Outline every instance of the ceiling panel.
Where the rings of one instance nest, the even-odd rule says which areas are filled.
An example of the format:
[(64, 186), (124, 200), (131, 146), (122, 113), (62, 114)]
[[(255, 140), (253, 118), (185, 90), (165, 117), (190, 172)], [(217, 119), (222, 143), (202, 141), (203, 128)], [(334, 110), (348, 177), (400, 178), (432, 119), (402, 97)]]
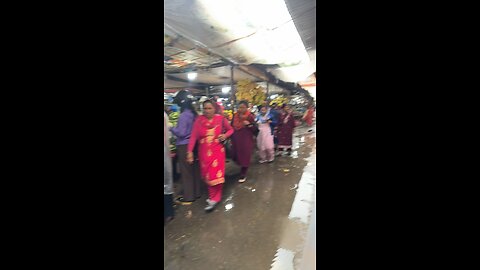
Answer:
[[(206, 70), (197, 70), (197, 78), (192, 82), (197, 83), (202, 83), (212, 85), (229, 85), (231, 82), (230, 75), (231, 77), (230, 71), (230, 67), (228, 66), (222, 67), (214, 68)], [(256, 78), (236, 68), (234, 70), (234, 81), (236, 82), (240, 80), (247, 79), (253, 81), (258, 81)], [(187, 73), (172, 73), (168, 75), (174, 77), (183, 80), (188, 81)]]
[(185, 82), (181, 82), (172, 80), (164, 79), (164, 88), (184, 88), (189, 87), (189, 84)]

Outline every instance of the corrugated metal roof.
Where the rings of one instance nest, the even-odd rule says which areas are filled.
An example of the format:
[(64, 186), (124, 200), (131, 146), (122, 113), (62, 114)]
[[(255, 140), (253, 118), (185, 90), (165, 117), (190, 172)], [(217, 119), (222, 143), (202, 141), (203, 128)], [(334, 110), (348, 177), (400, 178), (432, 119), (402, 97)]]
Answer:
[[(166, 88), (174, 86), (183, 87), (198, 85), (202, 90), (205, 85), (230, 85), (230, 66), (218, 68), (222, 65), (228, 65), (228, 60), (238, 64), (243, 62), (247, 64), (253, 59), (249, 53), (237, 45), (242, 42), (235, 42), (225, 34), (230, 29), (222, 29), (222, 25), (213, 24), (202, 5), (198, 1), (184, 0), (165, 0), (164, 5), (164, 28), (165, 32), (164, 43), (164, 62), (165, 72), (175, 81), (163, 84)], [(285, 0), (286, 5), (301, 39), (310, 57), (315, 57), (316, 43), (316, 0)], [(235, 81), (239, 79), (247, 78), (258, 82), (258, 76), (266, 70), (261, 71), (252, 65), (248, 67), (254, 71), (246, 70), (248, 72), (255, 75), (255, 77), (236, 68), (234, 77)], [(194, 83), (188, 80), (185, 72), (196, 70), (198, 75)], [(278, 66), (270, 64), (269, 68), (275, 70)], [(278, 76), (283, 74), (272, 72), (272, 74)]]
[(316, 0), (285, 0), (285, 2), (298, 32), (304, 44), (307, 51), (316, 50)]

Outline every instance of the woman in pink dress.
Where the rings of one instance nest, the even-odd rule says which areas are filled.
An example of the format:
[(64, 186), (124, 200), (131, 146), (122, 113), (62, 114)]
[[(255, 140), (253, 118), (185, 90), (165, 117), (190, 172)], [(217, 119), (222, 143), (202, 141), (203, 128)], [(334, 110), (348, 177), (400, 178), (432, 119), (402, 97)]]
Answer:
[(204, 209), (207, 211), (212, 211), (221, 200), (223, 184), (225, 181), (225, 151), (223, 141), (232, 135), (233, 129), (224, 117), (215, 113), (215, 104), (210, 100), (203, 102), (203, 115), (197, 117), (194, 123), (187, 151), (187, 162), (193, 164), (194, 159), (193, 154), (193, 150), (198, 141), (198, 151), (201, 177), (208, 187), (209, 198), (207, 200), (208, 206)]
[(257, 136), (257, 147), (259, 150), (260, 163), (271, 162), (274, 160), (274, 140), (270, 124), (272, 123), (271, 115), (267, 111), (267, 107), (262, 106), (259, 113), (256, 118), (256, 122), (258, 126), (259, 132)]

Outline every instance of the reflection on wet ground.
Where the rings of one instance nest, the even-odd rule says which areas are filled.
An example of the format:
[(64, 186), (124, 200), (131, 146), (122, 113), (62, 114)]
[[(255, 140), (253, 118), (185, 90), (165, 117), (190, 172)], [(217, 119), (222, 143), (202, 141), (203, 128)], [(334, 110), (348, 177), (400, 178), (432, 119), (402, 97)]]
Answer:
[(315, 170), (316, 141), (315, 130), (308, 132), (308, 128), (298, 128), (294, 140), (292, 155), (277, 157), (273, 163), (258, 164), (258, 158), (253, 158), (247, 177), (248, 181), (242, 184), (238, 183), (239, 168), (232, 162), (227, 163), (226, 175), (227, 177), (222, 201), (214, 211), (208, 214), (204, 212), (206, 193), (190, 206), (177, 206), (175, 219), (164, 228), (164, 269), (178, 270), (189, 269), (203, 270), (212, 269), (247, 269), (251, 270), (278, 269), (296, 269), (300, 263), (305, 243), (310, 213), (315, 200), (315, 185), (316, 181)]

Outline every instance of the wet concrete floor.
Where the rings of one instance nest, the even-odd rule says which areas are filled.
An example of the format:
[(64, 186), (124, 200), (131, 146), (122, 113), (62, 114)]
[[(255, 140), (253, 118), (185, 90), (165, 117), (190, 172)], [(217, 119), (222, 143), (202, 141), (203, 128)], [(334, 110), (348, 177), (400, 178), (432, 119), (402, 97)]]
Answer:
[[(213, 270), (220, 269), (237, 270), (300, 269), (300, 265), (306, 265), (302, 260), (308, 243), (307, 232), (313, 221), (309, 218), (315, 203), (315, 193), (316, 139), (315, 128), (300, 127), (295, 130), (292, 155), (277, 157), (273, 163), (258, 164), (257, 155), (252, 160), (252, 164), (247, 175), (247, 181), (241, 184), (237, 182), (240, 168), (231, 162), (227, 162), (226, 177), (222, 201), (212, 213), (206, 213), (203, 209), (206, 205), (206, 190), (201, 198), (189, 206), (175, 206), (175, 218), (164, 227), (164, 269), (175, 270), (193, 269), (198, 270)], [(308, 260), (315, 260), (310, 253)], [(308, 238), (312, 237), (309, 231)]]

